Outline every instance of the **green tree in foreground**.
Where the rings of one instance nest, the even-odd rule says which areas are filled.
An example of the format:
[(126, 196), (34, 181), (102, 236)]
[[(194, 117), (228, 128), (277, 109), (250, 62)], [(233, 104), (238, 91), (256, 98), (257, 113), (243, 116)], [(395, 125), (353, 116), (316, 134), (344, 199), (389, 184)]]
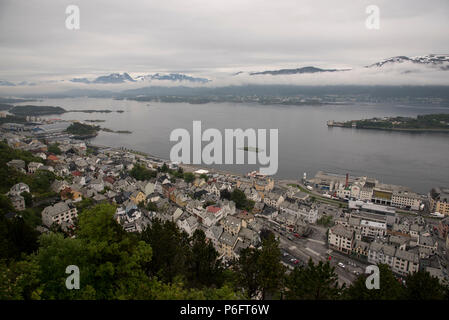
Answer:
[(188, 275), (189, 283), (195, 287), (214, 287), (221, 286), (222, 275), (223, 269), (220, 262), (217, 259), (219, 255), (212, 243), (206, 241), (205, 233), (201, 230), (196, 230), (191, 238), (191, 249), (188, 261)]
[(366, 280), (368, 276), (367, 274), (363, 274), (358, 277), (345, 292), (344, 297), (345, 299), (354, 300), (396, 300), (404, 298), (404, 289), (402, 285), (394, 276), (391, 270), (387, 265), (383, 264), (379, 264), (379, 289), (368, 289), (366, 286)]
[(338, 284), (338, 277), (335, 272), (335, 268), (331, 266), (328, 261), (324, 263), (321, 260), (316, 266), (310, 258), (308, 265), (295, 268), (287, 278), (286, 284), (288, 290), (286, 295), (287, 299), (296, 300), (332, 300), (339, 299), (344, 287), (340, 287)]
[(407, 276), (405, 290), (404, 294), (404, 298), (408, 300), (439, 300), (448, 299), (447, 292), (447, 288), (440, 284), (438, 278), (431, 276), (428, 272), (420, 271)]
[(281, 254), (278, 242), (272, 234), (269, 237), (263, 240), (261, 249), (251, 248), (243, 249), (240, 254), (240, 257), (236, 265), (236, 272), (239, 278), (238, 282), (249, 298), (254, 298), (261, 294), (262, 299), (273, 298), (278, 296), (282, 288), (285, 269), (280, 260)]
[(189, 250), (189, 241), (188, 236), (185, 232), (181, 232), (179, 228), (177, 228), (176, 224), (170, 221), (163, 222), (159, 219), (155, 219), (152, 224), (147, 227), (140, 235), (140, 238), (151, 246), (153, 251), (153, 258), (151, 264), (149, 264), (147, 272), (151, 275), (156, 276), (164, 282), (172, 283), (177, 276), (186, 277), (187, 261), (187, 254)]

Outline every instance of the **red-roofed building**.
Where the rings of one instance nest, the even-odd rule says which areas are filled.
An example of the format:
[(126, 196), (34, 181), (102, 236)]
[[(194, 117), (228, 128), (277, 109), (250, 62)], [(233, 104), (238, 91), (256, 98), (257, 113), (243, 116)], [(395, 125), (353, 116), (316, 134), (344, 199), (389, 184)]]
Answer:
[(79, 176), (77, 177), (82, 176), (82, 173), (79, 171), (73, 171), (72, 174), (74, 176)]
[(212, 206), (208, 206), (207, 208), (207, 212), (213, 213), (215, 214), (221, 210), (221, 208), (220, 207)]
[(48, 154), (47, 160), (54, 162), (58, 162), (59, 160), (60, 159), (56, 156), (51, 154), (49, 156)]
[(107, 182), (111, 184), (114, 184), (115, 180), (114, 178), (110, 176), (107, 176), (103, 178), (103, 181)]

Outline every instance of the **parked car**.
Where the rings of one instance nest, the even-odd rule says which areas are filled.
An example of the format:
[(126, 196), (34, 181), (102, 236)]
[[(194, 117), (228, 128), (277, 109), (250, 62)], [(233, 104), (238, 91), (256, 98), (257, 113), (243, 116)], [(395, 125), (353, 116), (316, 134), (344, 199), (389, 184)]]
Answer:
[(339, 267), (344, 268), (345, 268), (345, 265), (341, 262), (339, 262), (338, 265)]

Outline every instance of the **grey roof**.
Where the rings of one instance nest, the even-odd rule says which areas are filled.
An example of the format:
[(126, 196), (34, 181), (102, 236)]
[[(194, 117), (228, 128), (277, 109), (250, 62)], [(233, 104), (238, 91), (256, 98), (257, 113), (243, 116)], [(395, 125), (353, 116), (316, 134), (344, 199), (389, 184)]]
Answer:
[(53, 206), (49, 206), (44, 209), (42, 213), (43, 214), (47, 214), (50, 216), (54, 216), (59, 214), (70, 210), (69, 206), (64, 202), (61, 202), (57, 203)]
[(420, 236), (419, 239), (419, 243), (420, 245), (431, 246), (433, 247), (435, 243), (434, 239), (430, 236)]
[(354, 226), (359, 226), (360, 224), (360, 220), (362, 219), (354, 217), (350, 217), (348, 220), (349, 225)]
[(375, 242), (371, 242), (369, 251), (380, 252), (386, 255), (393, 257), (395, 254), (396, 249), (392, 246), (379, 243)]
[(406, 260), (411, 262), (418, 263), (419, 261), (419, 256), (414, 253), (408, 252), (404, 250), (397, 250), (396, 253), (396, 257), (402, 259), (402, 260)]
[(402, 245), (408, 242), (410, 239), (406, 237), (398, 236), (394, 235), (390, 235), (389, 240), (390, 244), (391, 243)]
[(241, 225), (241, 219), (239, 219), (233, 216), (228, 216), (222, 220), (224, 225), (225, 224), (231, 226), (237, 226)]
[(237, 240), (237, 236), (236, 235), (234, 236), (227, 232), (223, 232), (219, 240), (219, 241), (228, 246), (229, 246), (233, 247)]
[(354, 248), (359, 248), (359, 247), (363, 249), (364, 250), (368, 250), (370, 245), (369, 243), (363, 241), (357, 240), (356, 240), (354, 244)]
[(255, 239), (258, 235), (257, 232), (254, 231), (250, 229), (242, 227), (239, 232), (239, 236), (240, 236), (247, 239), (251, 240)]
[(243, 241), (239, 239), (238, 240), (234, 248), (234, 252), (238, 254), (242, 251), (241, 250), (248, 248), (250, 246), (250, 242), (246, 240), (247, 241), (243, 240)]
[(210, 230), (209, 228), (211, 234), (212, 234), (215, 239), (219, 239), (223, 232), (223, 227), (221, 226), (212, 226), (211, 228), (210, 226)]
[(332, 226), (331, 231), (332, 233), (337, 235), (340, 236), (351, 239), (353, 238), (353, 232), (344, 227), (345, 226), (339, 225), (337, 225), (333, 227)]

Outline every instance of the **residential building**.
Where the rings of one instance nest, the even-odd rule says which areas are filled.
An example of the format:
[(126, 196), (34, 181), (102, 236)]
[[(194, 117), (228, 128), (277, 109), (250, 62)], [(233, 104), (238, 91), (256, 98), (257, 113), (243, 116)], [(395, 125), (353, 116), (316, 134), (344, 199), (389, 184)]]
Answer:
[(337, 225), (329, 229), (328, 238), (328, 242), (330, 247), (334, 249), (348, 254), (352, 251), (354, 239), (354, 232), (346, 228), (341, 225)]
[(225, 232), (226, 232), (234, 236), (238, 235), (239, 232), (241, 227), (242, 223), (241, 219), (239, 219), (233, 216), (227, 216), (227, 217), (221, 220), (220, 223), (223, 227)]
[(233, 251), (235, 246), (238, 239), (238, 237), (236, 234), (232, 234), (226, 231), (224, 231), (220, 237), (219, 239), (220, 247), (220, 251), (219, 251), (224, 257), (228, 259), (233, 259), (234, 255)]
[(11, 187), (11, 188), (8, 194), (13, 195), (20, 195), (24, 192), (30, 193), (30, 189), (28, 185), (24, 183), (20, 182)]
[(429, 194), (430, 210), (432, 213), (437, 212), (445, 215), (449, 215), (449, 188), (441, 187), (436, 187), (438, 188), (433, 188)]
[(66, 222), (72, 224), (74, 219), (78, 216), (76, 207), (69, 203), (63, 202), (59, 202), (52, 206), (46, 207), (42, 212), (42, 220), (43, 224), (49, 227), (54, 223), (61, 224), (62, 222)]

